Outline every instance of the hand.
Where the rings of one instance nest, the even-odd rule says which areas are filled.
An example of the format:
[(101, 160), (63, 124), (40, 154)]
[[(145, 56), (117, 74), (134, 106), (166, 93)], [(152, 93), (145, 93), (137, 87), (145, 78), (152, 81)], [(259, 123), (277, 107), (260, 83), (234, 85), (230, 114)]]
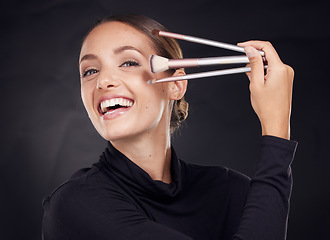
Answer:
[[(251, 104), (260, 121), (262, 129), (262, 135), (270, 135), (287, 139), (290, 139), (290, 118), (291, 110), (292, 92), (294, 72), (290, 66), (283, 64), (274, 48), (269, 42), (255, 41), (248, 41), (237, 45), (244, 47), (246, 53), (250, 61), (251, 71), (247, 75), (250, 80)], [(268, 63), (268, 67), (265, 76), (263, 62), (260, 54), (257, 49), (264, 51), (266, 59)]]

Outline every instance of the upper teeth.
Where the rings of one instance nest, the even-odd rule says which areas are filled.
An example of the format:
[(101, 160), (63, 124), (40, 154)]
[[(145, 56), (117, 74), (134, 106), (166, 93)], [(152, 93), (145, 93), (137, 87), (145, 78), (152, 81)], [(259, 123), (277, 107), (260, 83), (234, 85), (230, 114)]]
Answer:
[(115, 105), (119, 105), (125, 107), (129, 107), (133, 105), (133, 102), (130, 100), (122, 98), (114, 98), (106, 100), (105, 100), (100, 103), (100, 106), (103, 113), (107, 112), (109, 107), (114, 107)]

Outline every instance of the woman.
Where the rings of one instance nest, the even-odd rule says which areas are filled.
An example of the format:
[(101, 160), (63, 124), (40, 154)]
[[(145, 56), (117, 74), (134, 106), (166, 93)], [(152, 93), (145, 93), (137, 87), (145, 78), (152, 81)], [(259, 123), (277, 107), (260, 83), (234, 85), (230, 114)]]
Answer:
[[(93, 124), (102, 137), (109, 141), (108, 146), (98, 162), (88, 169), (83, 169), (74, 174), (71, 179), (54, 191), (44, 202), (45, 213), (43, 225), (43, 239), (181, 239), (285, 239), (291, 186), (291, 176), (290, 165), (294, 155), (296, 143), (289, 140), (291, 99), (293, 79), (293, 70), (282, 63), (273, 47), (267, 42), (253, 41), (242, 43), (250, 62), (252, 70), (249, 74), (252, 105), (260, 120), (262, 129), (261, 153), (255, 176), (252, 180), (241, 174), (225, 168), (200, 166), (186, 163), (178, 159), (171, 145), (171, 134), (187, 116), (188, 105), (184, 99), (188, 81), (180, 81), (148, 85), (147, 81), (151, 79), (185, 74), (183, 68), (156, 74), (150, 73), (148, 59), (151, 53), (169, 58), (182, 58), (182, 53), (175, 40), (151, 35), (152, 28), (167, 30), (158, 23), (146, 17), (133, 15), (111, 17), (99, 22), (85, 37), (81, 50), (79, 65), (81, 76), (81, 92), (84, 105)], [(264, 50), (268, 65), (267, 74), (264, 75), (263, 62), (257, 49)]]

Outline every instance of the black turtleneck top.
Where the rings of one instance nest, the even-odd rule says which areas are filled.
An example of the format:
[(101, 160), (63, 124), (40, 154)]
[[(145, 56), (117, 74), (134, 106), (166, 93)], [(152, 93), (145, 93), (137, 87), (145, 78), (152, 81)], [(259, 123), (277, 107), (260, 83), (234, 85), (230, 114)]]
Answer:
[(232, 170), (222, 167), (213, 167), (190, 164), (178, 159), (173, 148), (171, 162), (172, 183), (168, 184), (152, 180), (146, 172), (118, 151), (109, 143), (105, 151), (101, 156), (99, 161), (90, 168), (80, 170), (44, 200), (43, 239), (48, 240), (119, 240), (123, 239), (150, 240), (225, 240), (229, 239), (260, 240), (285, 239), (290, 197), (292, 182), (290, 165), (293, 159), (297, 143), (295, 142), (270, 136), (262, 136), (261, 151), (255, 175), (252, 179)]

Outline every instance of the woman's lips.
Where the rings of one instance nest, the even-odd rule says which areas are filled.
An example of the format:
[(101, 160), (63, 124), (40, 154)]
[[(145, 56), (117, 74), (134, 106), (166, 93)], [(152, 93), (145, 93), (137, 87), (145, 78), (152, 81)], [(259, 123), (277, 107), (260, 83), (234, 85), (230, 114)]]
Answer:
[(100, 101), (98, 106), (98, 110), (103, 119), (112, 119), (125, 113), (133, 106), (134, 102), (134, 100), (125, 97), (119, 96), (109, 96), (107, 97), (103, 97)]
[(102, 116), (103, 120), (110, 120), (120, 116), (124, 114), (128, 111), (129, 111), (131, 107), (120, 107), (122, 108), (113, 109), (115, 110), (110, 110), (103, 114)]

